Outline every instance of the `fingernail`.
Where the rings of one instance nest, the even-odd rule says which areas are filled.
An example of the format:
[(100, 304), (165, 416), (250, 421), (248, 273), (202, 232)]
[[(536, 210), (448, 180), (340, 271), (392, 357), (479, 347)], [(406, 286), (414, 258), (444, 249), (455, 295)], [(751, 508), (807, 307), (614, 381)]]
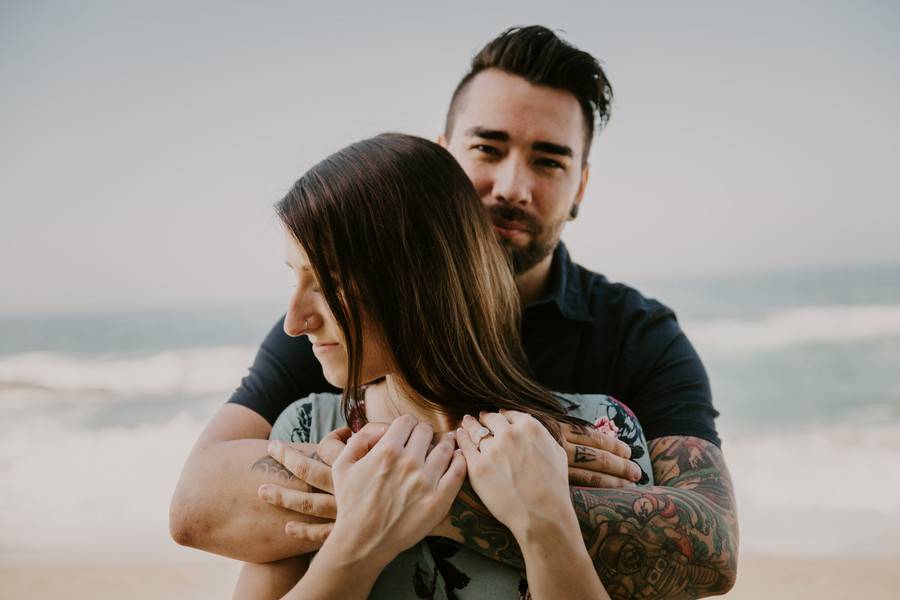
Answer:
[(456, 436), (456, 433), (451, 431), (451, 432), (448, 433), (448, 439), (451, 441), (455, 440)]
[(631, 475), (632, 479), (636, 482), (640, 480), (642, 475), (641, 469), (640, 468), (636, 466), (632, 466), (631, 471)]
[(280, 442), (278, 441), (273, 440), (268, 443), (267, 450), (270, 454), (276, 452), (279, 446)]
[(260, 498), (264, 499), (268, 499), (270, 489), (268, 486), (264, 485), (258, 489), (258, 494)]
[(469, 420), (474, 420), (474, 418), (468, 414), (465, 414), (463, 417), (463, 422), (467, 422)]

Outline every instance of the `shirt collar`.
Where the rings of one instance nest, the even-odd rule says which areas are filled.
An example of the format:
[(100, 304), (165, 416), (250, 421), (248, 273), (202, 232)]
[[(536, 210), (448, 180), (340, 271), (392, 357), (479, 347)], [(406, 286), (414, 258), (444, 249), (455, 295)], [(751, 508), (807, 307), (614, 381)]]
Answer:
[(548, 290), (543, 298), (528, 306), (528, 308), (544, 305), (554, 305), (564, 318), (576, 321), (593, 321), (587, 305), (587, 295), (584, 290), (582, 279), (579, 275), (577, 265), (572, 261), (564, 244), (560, 240), (554, 252), (550, 270)]

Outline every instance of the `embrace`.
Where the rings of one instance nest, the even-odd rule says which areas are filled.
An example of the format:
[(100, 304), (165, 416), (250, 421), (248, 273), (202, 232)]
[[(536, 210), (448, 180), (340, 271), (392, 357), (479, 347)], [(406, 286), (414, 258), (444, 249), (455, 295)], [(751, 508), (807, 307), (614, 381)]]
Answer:
[(593, 134), (608, 120), (612, 89), (598, 61), (541, 26), (508, 29), (483, 47), (455, 89), (438, 144), (402, 134), (384, 134), (340, 149), (305, 173), (275, 207), (284, 231), (286, 260), (296, 283), (284, 316), (269, 333), (241, 385), (210, 422), (189, 455), (171, 504), (170, 529), (176, 542), (244, 561), (235, 598), (692, 598), (722, 594), (733, 586), (737, 570), (738, 530), (734, 495), (717, 434), (708, 377), (699, 358), (668, 307), (573, 263), (560, 239), (566, 221), (575, 219), (586, 187)]

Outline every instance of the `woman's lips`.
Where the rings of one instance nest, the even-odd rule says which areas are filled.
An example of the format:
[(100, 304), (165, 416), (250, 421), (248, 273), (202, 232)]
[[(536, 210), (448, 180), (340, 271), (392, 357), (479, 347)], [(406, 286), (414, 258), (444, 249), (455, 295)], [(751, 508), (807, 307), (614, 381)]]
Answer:
[(339, 347), (339, 343), (322, 343), (318, 342), (313, 344), (313, 351), (315, 355), (328, 352)]

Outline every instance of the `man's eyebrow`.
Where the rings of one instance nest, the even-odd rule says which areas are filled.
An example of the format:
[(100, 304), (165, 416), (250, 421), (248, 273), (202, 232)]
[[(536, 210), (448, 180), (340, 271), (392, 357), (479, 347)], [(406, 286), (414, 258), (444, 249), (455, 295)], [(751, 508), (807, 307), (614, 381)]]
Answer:
[(509, 134), (505, 131), (488, 129), (480, 126), (476, 126), (464, 131), (465, 135), (471, 137), (481, 137), (481, 138), (507, 142), (510, 138)]
[(569, 157), (573, 157), (573, 151), (570, 147), (543, 141), (532, 143), (532, 149), (541, 152)]

